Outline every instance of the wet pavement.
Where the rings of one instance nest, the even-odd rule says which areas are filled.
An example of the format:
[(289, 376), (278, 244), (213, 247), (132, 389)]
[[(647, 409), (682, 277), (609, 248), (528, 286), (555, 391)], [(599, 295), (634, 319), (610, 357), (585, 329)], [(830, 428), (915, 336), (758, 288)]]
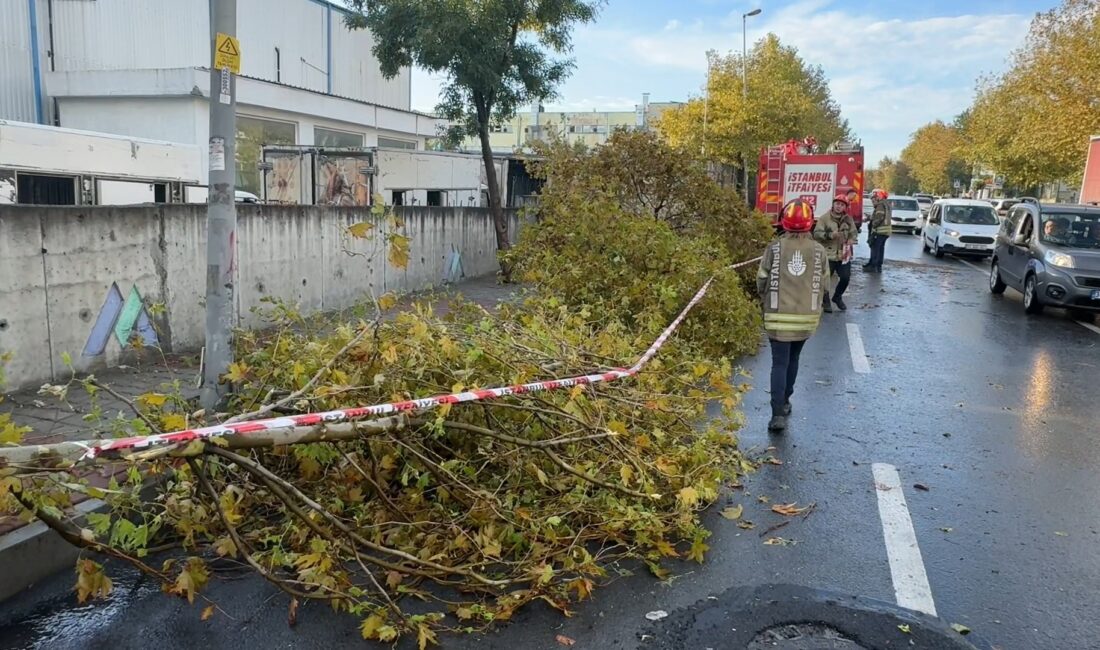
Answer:
[[(899, 234), (887, 243), (888, 263), (881, 277), (854, 270), (848, 312), (831, 314), (805, 349), (790, 432), (769, 437), (766, 385), (747, 394), (741, 444), (750, 453), (778, 458), (782, 465), (767, 464), (728, 498), (756, 528), (747, 531), (711, 512), (707, 521), (714, 532), (706, 564), (674, 564), (675, 578), (662, 584), (642, 571), (619, 578), (566, 618), (537, 605), (517, 614), (512, 623), (485, 637), (444, 639), (448, 648), (560, 648), (556, 634), (575, 639), (577, 648), (654, 648), (646, 613), (665, 609), (668, 623), (732, 588), (768, 584), (803, 585), (891, 603), (914, 588), (887, 551), (882, 493), (890, 488), (872, 476), (872, 463), (895, 466), (927, 581), (927, 601), (944, 621), (972, 628), (975, 645), (1007, 649), (1100, 648), (1100, 438), (1093, 415), (1100, 372), (1100, 334), (1056, 309), (1041, 316), (1025, 316), (1018, 293), (992, 296), (986, 287), (988, 265), (922, 255), (917, 238)], [(220, 583), (209, 592), (225, 612), (200, 623), (200, 608), (162, 595), (148, 582), (122, 574), (110, 603), (92, 609), (78, 607), (70, 591), (74, 576), (67, 572), (0, 606), (0, 648), (340, 647), (360, 642), (356, 620), (313, 603), (300, 608), (296, 628), (286, 626), (286, 598), (253, 577)], [(805, 515), (789, 519), (769, 510), (774, 503), (814, 505)], [(770, 360), (766, 351), (744, 363), (753, 378), (766, 379)], [(850, 343), (857, 338), (864, 344), (866, 367)], [(908, 647), (900, 629), (897, 647)], [(787, 543), (764, 544), (772, 537)]]

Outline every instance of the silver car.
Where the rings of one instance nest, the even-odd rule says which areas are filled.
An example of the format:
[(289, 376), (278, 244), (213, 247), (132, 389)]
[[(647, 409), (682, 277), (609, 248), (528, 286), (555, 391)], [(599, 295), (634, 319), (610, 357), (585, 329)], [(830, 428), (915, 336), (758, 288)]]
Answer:
[(1048, 204), (1039, 205), (1028, 202), (1013, 206), (998, 232), (991, 265), (990, 290), (997, 295), (1009, 287), (1022, 291), (1026, 313), (1040, 313), (1046, 305), (1091, 313), (1100, 312), (1100, 207), (1082, 205)]

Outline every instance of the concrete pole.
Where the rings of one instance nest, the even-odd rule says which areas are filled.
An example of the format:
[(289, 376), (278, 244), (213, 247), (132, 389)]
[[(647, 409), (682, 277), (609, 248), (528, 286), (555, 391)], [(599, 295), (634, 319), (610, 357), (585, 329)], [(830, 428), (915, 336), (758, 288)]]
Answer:
[(236, 101), (235, 92), (235, 76), (229, 68), (215, 69), (214, 62), (218, 33), (236, 38), (236, 0), (210, 0), (210, 36), (211, 68), (209, 102), (209, 186), (207, 220), (207, 248), (205, 349), (201, 403), (207, 413), (212, 413), (225, 401), (229, 387), (220, 382), (233, 360), (231, 333), (236, 323), (235, 304), (236, 189), (235, 166)]

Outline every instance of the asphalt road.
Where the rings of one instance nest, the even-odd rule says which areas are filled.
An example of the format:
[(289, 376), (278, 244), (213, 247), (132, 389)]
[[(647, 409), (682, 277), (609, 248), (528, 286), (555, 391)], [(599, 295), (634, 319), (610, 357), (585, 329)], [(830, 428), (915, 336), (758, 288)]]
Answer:
[[(675, 579), (661, 584), (643, 572), (617, 579), (569, 618), (536, 606), (518, 614), (511, 624), (486, 637), (446, 639), (449, 648), (560, 648), (556, 634), (575, 639), (577, 648), (646, 648), (647, 611), (678, 612), (730, 588), (772, 583), (810, 586), (934, 611), (946, 622), (966, 625), (988, 646), (1009, 649), (1100, 648), (1100, 439), (1094, 414), (1100, 368), (1100, 328), (1094, 320), (1085, 325), (1054, 309), (1039, 317), (1025, 317), (1018, 293), (992, 296), (986, 288), (988, 265), (923, 256), (916, 237), (897, 235), (887, 243), (888, 263), (881, 277), (854, 271), (847, 312), (829, 315), (805, 350), (790, 432), (769, 437), (766, 385), (747, 394), (741, 445), (755, 455), (777, 457), (783, 465), (766, 465), (729, 498), (756, 527), (747, 531), (711, 513), (711, 550), (706, 565), (679, 564)], [(295, 628), (287, 628), (285, 598), (257, 579), (220, 583), (211, 593), (228, 615), (200, 623), (199, 608), (161, 595), (155, 585), (122, 574), (110, 604), (79, 608), (69, 591), (74, 577), (66, 572), (0, 607), (0, 648), (123, 648), (340, 647), (359, 641), (356, 621), (317, 604), (301, 608)], [(769, 511), (776, 503), (816, 504), (807, 516), (790, 519)], [(745, 362), (752, 376), (766, 381), (770, 360), (767, 351)], [(765, 545), (774, 536), (790, 544)], [(763, 535), (770, 527), (790, 521), (785, 527)]]

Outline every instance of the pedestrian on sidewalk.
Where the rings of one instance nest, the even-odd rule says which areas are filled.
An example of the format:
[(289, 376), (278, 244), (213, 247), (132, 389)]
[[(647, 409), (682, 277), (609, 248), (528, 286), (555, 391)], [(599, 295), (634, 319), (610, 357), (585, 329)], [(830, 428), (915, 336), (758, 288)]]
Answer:
[(785, 430), (792, 407), (790, 402), (798, 372), (800, 356), (805, 343), (815, 332), (820, 322), (826, 280), (829, 274), (828, 256), (824, 247), (810, 236), (815, 221), (813, 207), (805, 200), (797, 199), (785, 205), (781, 217), (782, 234), (768, 245), (763, 254), (757, 276), (757, 288), (762, 300), (764, 327), (769, 339), (772, 353), (771, 386), (772, 417), (767, 428), (776, 432)]
[(892, 215), (886, 192), (880, 189), (876, 189), (872, 193), (873, 210), (869, 227), (869, 243), (871, 251), (869, 262), (862, 267), (865, 272), (874, 273), (881, 273), (884, 259), (886, 241), (892, 233)]
[[(819, 219), (813, 229), (813, 236), (825, 249), (828, 257), (830, 276), (827, 278), (823, 301), (823, 310), (828, 313), (833, 313), (833, 302), (842, 311), (846, 311), (846, 305), (842, 299), (850, 280), (851, 263), (854, 247), (858, 237), (855, 221), (849, 213), (849, 198), (844, 194), (837, 194), (833, 201), (831, 210)], [(833, 289), (833, 281), (837, 283)]]

